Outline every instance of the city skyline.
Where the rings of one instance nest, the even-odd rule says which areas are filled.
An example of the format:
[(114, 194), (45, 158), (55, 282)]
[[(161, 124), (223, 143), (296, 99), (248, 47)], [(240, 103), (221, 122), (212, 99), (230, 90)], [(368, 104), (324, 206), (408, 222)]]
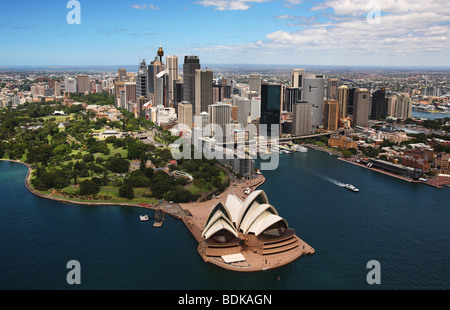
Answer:
[(232, 64), (281, 64), (356, 66), (450, 66), (450, 62), (445, 51), (450, 47), (448, 39), (450, 16), (446, 2), (439, 0), (428, 3), (398, 0), (369, 1), (351, 0), (326, 0), (318, 2), (297, 0), (163, 1), (90, 1), (80, 0), (80, 24), (68, 24), (67, 16), (71, 10), (66, 7), (67, 2), (53, 0), (39, 3), (26, 0), (6, 2), (1, 12), (0, 33), (7, 48), (0, 50), (0, 66), (91, 65), (137, 64), (142, 57), (150, 61), (159, 45), (163, 46), (167, 56), (176, 54), (180, 59), (185, 55), (198, 55), (203, 63)]

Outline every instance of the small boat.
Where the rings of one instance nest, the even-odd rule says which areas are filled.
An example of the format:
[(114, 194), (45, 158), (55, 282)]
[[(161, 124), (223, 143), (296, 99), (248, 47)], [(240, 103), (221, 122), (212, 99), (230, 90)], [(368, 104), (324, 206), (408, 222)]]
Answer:
[(150, 220), (149, 219), (148, 215), (140, 215), (140, 219), (142, 222), (146, 221)]
[(344, 187), (345, 188), (354, 192), (359, 192), (359, 189), (358, 189), (352, 185), (351, 184), (348, 184), (344, 185)]
[(161, 228), (163, 224), (163, 221), (155, 221), (155, 224), (154, 222), (153, 227), (157, 228)]
[(294, 146), (294, 150), (295, 149), (299, 152), (303, 153), (307, 153), (308, 151), (309, 150), (305, 147), (301, 146)]

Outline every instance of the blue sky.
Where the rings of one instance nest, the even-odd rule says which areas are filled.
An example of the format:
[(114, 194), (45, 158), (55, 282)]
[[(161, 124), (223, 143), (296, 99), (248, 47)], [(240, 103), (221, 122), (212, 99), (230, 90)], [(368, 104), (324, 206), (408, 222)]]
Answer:
[(0, 65), (130, 65), (139, 63), (139, 57), (153, 58), (158, 47), (161, 43), (167, 55), (178, 55), (181, 63), (184, 55), (192, 54), (199, 55), (202, 63), (231, 63), (313, 65), (348, 65), (403, 66), (407, 65), (450, 66), (450, 11), (447, 0), (428, 1), (408, 0), (213, 0), (176, 1), (168, 0), (78, 0), (81, 5), (81, 25), (68, 25), (66, 18), (70, 10), (66, 8), (68, 0), (2, 0), (2, 9), (0, 13)]

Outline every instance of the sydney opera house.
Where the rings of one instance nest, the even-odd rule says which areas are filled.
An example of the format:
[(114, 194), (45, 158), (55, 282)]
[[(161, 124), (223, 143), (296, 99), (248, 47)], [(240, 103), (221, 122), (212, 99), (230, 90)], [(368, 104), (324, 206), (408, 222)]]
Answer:
[(236, 195), (228, 195), (225, 205), (217, 202), (212, 208), (202, 233), (202, 239), (199, 245), (199, 252), (205, 260), (229, 269), (239, 269), (243, 271), (264, 270), (286, 264), (296, 259), (302, 255), (311, 253), (315, 251), (297, 237), (294, 230), (289, 227), (287, 221), (280, 216), (275, 208), (271, 205), (265, 192), (259, 189), (250, 194), (245, 201), (241, 201)]

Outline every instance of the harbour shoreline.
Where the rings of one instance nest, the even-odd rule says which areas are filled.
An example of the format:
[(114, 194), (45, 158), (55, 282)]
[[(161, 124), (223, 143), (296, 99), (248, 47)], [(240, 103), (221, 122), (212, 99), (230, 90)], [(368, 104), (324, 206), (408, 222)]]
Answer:
[(367, 167), (365, 164), (359, 163), (351, 159), (347, 159), (342, 157), (338, 157), (338, 160), (345, 162), (376, 172), (396, 178), (411, 183), (416, 183), (428, 185), (438, 189), (442, 189), (444, 185), (450, 184), (450, 178), (442, 179), (432, 179), (427, 181), (427, 182), (416, 180), (415, 180), (391, 173), (378, 169), (371, 167)]
[(250, 251), (243, 251), (242, 253), (246, 259), (245, 263), (233, 264), (224, 263), (220, 258), (208, 257), (202, 252), (200, 244), (202, 240), (202, 232), (211, 208), (218, 202), (225, 203), (226, 199), (229, 195), (235, 195), (244, 201), (246, 197), (245, 189), (250, 188), (252, 192), (265, 183), (265, 177), (261, 175), (249, 180), (240, 181), (227, 187), (223, 193), (207, 201), (181, 204), (170, 204), (161, 203), (157, 205), (98, 202), (81, 202), (73, 201), (41, 193), (35, 190), (31, 185), (31, 178), (32, 168), (29, 164), (17, 160), (1, 159), (3, 161), (18, 163), (27, 166), (27, 172), (24, 183), (25, 187), (34, 195), (43, 198), (69, 204), (89, 206), (121, 206), (134, 207), (155, 210), (160, 210), (176, 219), (181, 220), (199, 244), (197, 250), (204, 262), (210, 263), (227, 270), (242, 272), (257, 272), (280, 267), (291, 263), (305, 254), (314, 254), (315, 250), (297, 236), (294, 237), (298, 240), (299, 247), (288, 253), (277, 254), (271, 257), (264, 257)]
[[(133, 207), (152, 210), (154, 211), (159, 210), (163, 210), (167, 214), (179, 220), (183, 217), (178, 208), (168, 207), (164, 203), (156, 205), (133, 203), (127, 203), (105, 202), (101, 202), (91, 201), (89, 202), (75, 201), (41, 193), (33, 188), (31, 185), (31, 179), (32, 167), (27, 163), (20, 161), (16, 160), (4, 159), (0, 159), (0, 161), (11, 162), (20, 164), (25, 165), (28, 169), (27, 174), (25, 178), (24, 184), (27, 189), (34, 195), (42, 198), (56, 201), (64, 203), (76, 205), (91, 206), (118, 206)], [(180, 211), (183, 213), (183, 210)]]
[(450, 178), (439, 177), (434, 179), (430, 179), (426, 182), (413, 180), (402, 176), (391, 173), (378, 169), (372, 167), (368, 167), (364, 164), (359, 163), (354, 160), (344, 158), (340, 152), (338, 154), (335, 150), (324, 147), (309, 144), (305, 144), (304, 146), (315, 150), (328, 153), (333, 156), (336, 156), (339, 160), (373, 171), (399, 179), (411, 183), (418, 183), (423, 184), (439, 189), (443, 189), (443, 187), (450, 184)]

